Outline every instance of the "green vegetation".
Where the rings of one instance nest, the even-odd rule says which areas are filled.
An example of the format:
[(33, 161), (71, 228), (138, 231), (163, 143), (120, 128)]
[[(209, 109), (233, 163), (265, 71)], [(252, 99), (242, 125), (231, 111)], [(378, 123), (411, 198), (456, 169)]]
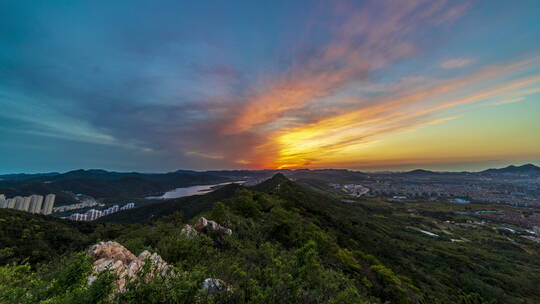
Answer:
[(92, 235), (95, 230), (95, 226), (87, 223), (78, 223), (74, 222), (41, 215), (33, 215), (25, 212), (7, 209), (1, 209), (0, 216), (0, 244), (2, 245), (0, 249), (0, 261), (1, 265), (15, 263), (28, 262), (32, 265), (49, 260), (54, 257), (63, 253), (73, 251), (82, 250), (92, 242), (96, 241), (96, 237)]
[[(31, 231), (52, 230), (50, 237), (33, 237), (24, 241), (33, 244), (36, 250), (19, 250), (16, 254), (2, 260), (4, 266), (0, 267), (0, 303), (420, 303), (424, 304), (451, 303), (473, 304), (494, 303), (540, 303), (540, 248), (532, 242), (514, 237), (513, 243), (504, 235), (488, 227), (468, 225), (466, 217), (452, 213), (463, 206), (439, 203), (389, 203), (378, 200), (357, 200), (347, 203), (341, 202), (336, 195), (328, 196), (321, 190), (311, 190), (277, 176), (253, 189), (234, 186), (189, 201), (193, 204), (167, 203), (153, 205), (129, 214), (146, 224), (75, 223), (16, 212), (1, 213), (0, 231), (13, 227), (10, 233), (2, 234), (2, 244), (8, 241), (13, 251), (24, 242), (16, 231), (27, 229), (32, 218), (40, 229)], [(174, 268), (166, 275), (157, 277), (149, 283), (135, 280), (128, 283), (126, 292), (112, 296), (114, 276), (105, 273), (89, 286), (86, 281), (91, 269), (91, 263), (83, 253), (85, 247), (99, 240), (116, 240), (136, 254), (146, 249), (157, 252)], [(200, 212), (206, 217), (232, 229), (232, 237), (205, 233), (191, 240), (180, 233), (183, 223), (194, 221)], [(214, 295), (206, 295), (201, 288), (204, 278), (220, 278), (231, 288)], [(437, 233), (439, 238), (423, 234), (418, 229)], [(158, 208), (149, 215), (150, 207)]]

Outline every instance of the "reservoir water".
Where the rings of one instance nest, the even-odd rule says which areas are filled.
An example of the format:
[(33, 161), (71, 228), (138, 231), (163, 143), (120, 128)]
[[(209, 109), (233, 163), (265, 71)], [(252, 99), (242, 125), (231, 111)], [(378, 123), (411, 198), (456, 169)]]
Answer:
[(205, 194), (211, 192), (215, 190), (220, 186), (222, 186), (234, 183), (238, 184), (242, 184), (246, 181), (235, 181), (233, 182), (229, 182), (217, 184), (205, 185), (200, 185), (178, 188), (177, 188), (167, 192), (160, 196), (154, 196), (144, 197), (147, 199), (171, 199), (188, 196), (195, 195), (200, 195)]

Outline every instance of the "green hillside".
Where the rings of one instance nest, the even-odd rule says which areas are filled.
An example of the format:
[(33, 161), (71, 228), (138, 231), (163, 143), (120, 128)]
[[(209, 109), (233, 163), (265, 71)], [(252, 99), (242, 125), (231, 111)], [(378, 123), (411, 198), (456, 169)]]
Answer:
[(210, 211), (216, 202), (233, 196), (240, 187), (238, 184), (229, 184), (209, 193), (202, 195), (197, 195), (172, 199), (150, 204), (144, 205), (140, 207), (120, 212), (114, 213), (110, 215), (99, 218), (96, 222), (125, 223), (138, 223), (140, 224), (152, 222), (164, 216), (179, 212), (183, 214), (183, 219), (187, 220), (203, 212)]
[(10, 209), (0, 209), (0, 265), (28, 262), (33, 265), (49, 261), (61, 255), (85, 249), (98, 240), (108, 238), (114, 238), (124, 232), (129, 225), (99, 224), (84, 222), (77, 222), (43, 215), (39, 215)]
[[(8, 229), (7, 225), (15, 225), (2, 239), (15, 247), (24, 241), (16, 231), (26, 229), (24, 223), (36, 219), (38, 226), (59, 236), (43, 238), (44, 245), (54, 249), (63, 240), (74, 245), (49, 251), (49, 265), (36, 265), (33, 251), (19, 251), (21, 261), (27, 255), (33, 268), (11, 264), (0, 268), (0, 303), (426, 303), (460, 303), (464, 304), (497, 303), (540, 303), (540, 247), (534, 243), (516, 238), (510, 243), (509, 237), (488, 227), (465, 228), (466, 217), (454, 213), (460, 206), (441, 203), (388, 203), (380, 200), (358, 199), (346, 202), (292, 182), (280, 175), (251, 189), (237, 186), (223, 188), (210, 194), (149, 205), (126, 212), (122, 218), (103, 218), (112, 221), (145, 223), (141, 224), (78, 224), (41, 216), (25, 215), (15, 212), (3, 213), (0, 229)], [(87, 245), (99, 240), (116, 240), (136, 254), (146, 249), (156, 252), (175, 268), (174, 275), (157, 278), (150, 284), (132, 284), (125, 293), (110, 297), (112, 278), (104, 276), (89, 287), (86, 282), (91, 263), (80, 253)], [(184, 223), (194, 221), (200, 212), (206, 217), (232, 229), (232, 236), (204, 235), (191, 239), (179, 233)], [(205, 295), (201, 289), (202, 280), (209, 277), (223, 279), (231, 288), (211, 296)], [(434, 232), (438, 237), (427, 235), (419, 230)], [(484, 207), (471, 205), (471, 209)]]

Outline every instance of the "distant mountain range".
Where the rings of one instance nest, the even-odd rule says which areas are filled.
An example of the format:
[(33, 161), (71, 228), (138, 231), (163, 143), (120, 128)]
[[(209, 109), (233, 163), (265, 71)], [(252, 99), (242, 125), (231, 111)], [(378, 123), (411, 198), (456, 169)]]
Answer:
[(124, 173), (101, 170), (76, 170), (63, 173), (0, 175), (0, 194), (5, 194), (8, 198), (19, 195), (42, 194), (53, 193), (57, 195), (57, 204), (74, 201), (73, 194), (81, 193), (98, 198), (105, 198), (113, 200), (140, 198), (148, 195), (159, 194), (175, 188), (197, 185), (212, 184), (230, 181), (230, 178), (205, 172), (187, 171), (164, 173), (140, 173), (132, 172)]
[(495, 169), (495, 168), (485, 170), (478, 172), (471, 172), (467, 171), (459, 172), (447, 172), (433, 171), (421, 169), (417, 169), (405, 172), (400, 173), (398, 174), (414, 176), (429, 175), (452, 174), (458, 175), (461, 174), (503, 174), (526, 175), (540, 175), (540, 167), (536, 166), (532, 164), (524, 164), (526, 165), (519, 166), (511, 165), (504, 168)]
[[(63, 173), (13, 174), (0, 175), (0, 193), (10, 197), (18, 195), (43, 194), (53, 193), (57, 195), (57, 204), (70, 203), (74, 201), (74, 194), (80, 193), (103, 199), (118, 200), (126, 200), (140, 198), (151, 195), (158, 195), (175, 188), (197, 185), (214, 184), (228, 181), (249, 180), (255, 183), (265, 180), (276, 174), (280, 173), (292, 180), (309, 180), (327, 183), (352, 183), (367, 177), (366, 173), (341, 169), (328, 169), (268, 170), (224, 170), (202, 171), (182, 170), (166, 173), (117, 172), (98, 169), (85, 170), (81, 169)], [(510, 166), (499, 169), (490, 169), (479, 172), (438, 172), (421, 169), (404, 172), (370, 173), (373, 174), (394, 174), (405, 177), (427, 177), (435, 175), (501, 175), (540, 176), (540, 168), (532, 164), (528, 164), (520, 166)]]
[(13, 180), (11, 181), (18, 180), (29, 180), (39, 178), (55, 176), (61, 174), (57, 172), (50, 172), (52, 173), (47, 173), (27, 174), (26, 173), (10, 174), (0, 175), (0, 180)]
[(504, 168), (498, 169), (490, 169), (482, 171), (481, 173), (486, 174), (508, 174), (529, 175), (540, 175), (540, 167), (536, 166), (532, 164), (525, 164), (527, 165), (517, 166), (511, 165)]
[[(54, 182), (63, 180), (82, 179), (115, 180), (129, 178), (138, 178), (147, 179), (153, 181), (159, 181), (168, 180), (175, 177), (194, 177), (211, 176), (232, 179), (266, 176), (270, 177), (278, 173), (282, 173), (289, 177), (300, 178), (318, 176), (341, 176), (358, 177), (367, 173), (343, 169), (301, 169), (291, 170), (287, 169), (247, 170), (211, 170), (207, 171), (179, 170), (173, 172), (163, 173), (116, 172), (99, 169), (80, 169), (62, 173), (54, 172), (44, 173), (28, 174), (24, 173), (0, 175), (0, 182), (28, 181), (37, 182)], [(467, 171), (459, 172), (431, 171), (432, 170), (419, 169), (403, 172), (386, 172), (390, 174), (425, 175), (440, 174), (518, 174), (528, 175), (533, 174), (540, 174), (540, 167), (533, 164), (526, 164), (519, 166), (511, 165), (504, 168), (493, 168), (478, 172)]]

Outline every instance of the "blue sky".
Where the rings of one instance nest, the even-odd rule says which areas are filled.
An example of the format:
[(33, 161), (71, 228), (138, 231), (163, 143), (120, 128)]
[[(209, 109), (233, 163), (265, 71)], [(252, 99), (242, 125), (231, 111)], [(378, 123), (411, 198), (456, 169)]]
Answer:
[(540, 79), (540, 2), (532, 1), (352, 1), (5, 1), (0, 2), (0, 172), (62, 171), (79, 168), (101, 168), (125, 171), (167, 171), (179, 169), (334, 167), (375, 170), (419, 167), (449, 170), (474, 169), (526, 162), (540, 163)]

